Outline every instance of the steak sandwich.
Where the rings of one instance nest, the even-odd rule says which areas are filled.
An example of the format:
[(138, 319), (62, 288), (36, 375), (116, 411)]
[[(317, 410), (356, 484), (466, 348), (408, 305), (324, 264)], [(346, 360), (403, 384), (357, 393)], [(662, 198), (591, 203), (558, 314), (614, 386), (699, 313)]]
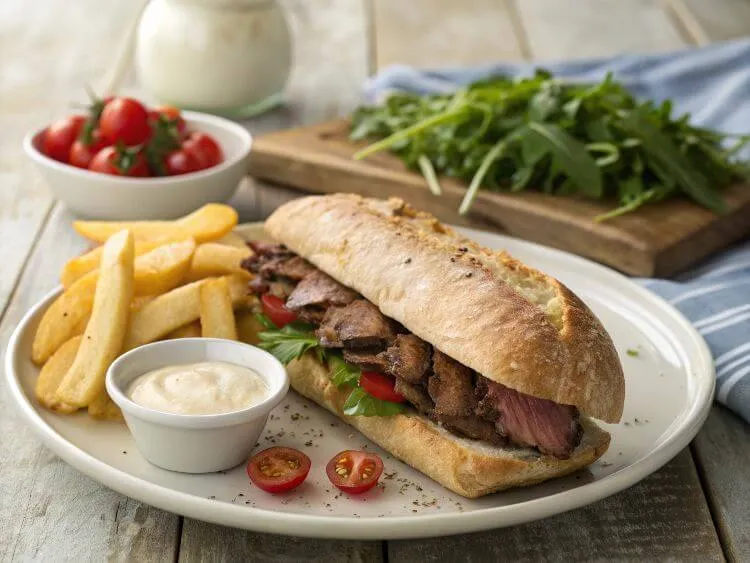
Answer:
[(283, 304), (282, 310), (297, 320), (281, 329), (266, 321), (268, 331), (261, 333), (261, 344), (287, 363), (293, 389), (343, 418), (387, 451), (460, 495), (476, 497), (506, 488), (537, 483), (589, 465), (607, 450), (610, 435), (592, 422), (591, 418), (618, 423), (622, 414), (625, 390), (621, 365), (611, 339), (589, 308), (561, 283), (503, 253), (487, 250), (398, 199), (385, 201), (339, 194), (301, 198), (281, 206), (264, 225), (273, 242), (251, 241), (254, 254), (242, 264), (255, 274), (251, 287), (265, 305)]

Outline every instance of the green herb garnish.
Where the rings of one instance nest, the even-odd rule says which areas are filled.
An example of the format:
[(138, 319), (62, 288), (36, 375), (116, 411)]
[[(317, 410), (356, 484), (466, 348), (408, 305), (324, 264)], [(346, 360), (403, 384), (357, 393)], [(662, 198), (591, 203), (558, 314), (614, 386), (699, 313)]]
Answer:
[(328, 363), (331, 374), (330, 376), (333, 383), (338, 387), (346, 385), (354, 386), (358, 386), (359, 382), (359, 378), (361, 374), (361, 370), (355, 366), (346, 363), (343, 358), (337, 355), (329, 355), (328, 359)]
[(267, 330), (258, 334), (259, 342), (258, 346), (269, 352), (285, 365), (298, 358), (308, 351), (314, 349), (321, 361), (325, 358), (325, 353), (313, 332), (314, 326), (295, 321), (279, 329), (264, 315), (255, 316)]
[[(643, 205), (683, 194), (717, 214), (727, 208), (718, 190), (750, 174), (747, 165), (736, 161), (735, 155), (750, 142), (750, 135), (732, 136), (689, 125), (689, 114), (673, 119), (671, 103), (639, 102), (609, 75), (599, 84), (565, 84), (543, 70), (525, 79), (494, 78), (474, 83), (449, 95), (395, 94), (378, 107), (360, 107), (352, 117), (351, 139), (380, 139), (354, 155), (360, 159), (387, 148), (400, 157), (409, 168), (422, 172), (432, 193), (440, 196), (439, 174), (462, 179), (469, 187), (458, 211), (468, 213), (480, 189), (516, 192), (533, 188), (550, 194), (576, 196), (618, 202), (620, 206), (596, 218), (600, 222), (632, 211)], [(729, 138), (737, 139), (732, 148), (724, 146)]]
[(403, 404), (386, 401), (376, 398), (370, 395), (360, 387), (356, 387), (349, 395), (343, 407), (344, 414), (351, 416), (391, 416), (402, 412), (404, 408)]
[(630, 348), (626, 350), (627, 355), (631, 357), (638, 357), (639, 355), (639, 350)]

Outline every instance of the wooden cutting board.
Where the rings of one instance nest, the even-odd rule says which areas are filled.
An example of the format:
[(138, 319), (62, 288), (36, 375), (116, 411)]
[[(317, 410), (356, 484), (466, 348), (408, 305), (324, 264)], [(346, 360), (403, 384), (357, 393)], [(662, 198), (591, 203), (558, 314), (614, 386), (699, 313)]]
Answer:
[(461, 216), (456, 212), (467, 187), (461, 182), (442, 178), (443, 196), (433, 196), (420, 174), (407, 170), (397, 158), (384, 152), (359, 162), (351, 157), (361, 145), (348, 141), (348, 122), (342, 119), (311, 126), (277, 132), (255, 138), (250, 161), (250, 176), (315, 193), (352, 192), (375, 197), (399, 196), (420, 209), (429, 211), (445, 222), (502, 232), (587, 257), (633, 275), (669, 277), (750, 233), (750, 187), (739, 184), (723, 192), (730, 211), (722, 216), (717, 216), (686, 199), (681, 198), (648, 206), (636, 212), (602, 223), (593, 222), (593, 218), (613, 207), (602, 203), (531, 192), (512, 194), (481, 191), (468, 216)]

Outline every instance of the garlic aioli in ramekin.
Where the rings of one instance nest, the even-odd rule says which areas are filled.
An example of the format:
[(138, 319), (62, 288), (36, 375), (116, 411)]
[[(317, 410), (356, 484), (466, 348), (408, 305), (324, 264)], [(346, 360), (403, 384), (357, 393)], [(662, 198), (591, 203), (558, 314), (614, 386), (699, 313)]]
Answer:
[(126, 393), (127, 397), (137, 404), (160, 412), (190, 415), (204, 415), (219, 414), (238, 411), (260, 403), (269, 396), (269, 387), (262, 377), (250, 368), (224, 362), (202, 362), (198, 363), (167, 366), (146, 373), (136, 378), (129, 386)]

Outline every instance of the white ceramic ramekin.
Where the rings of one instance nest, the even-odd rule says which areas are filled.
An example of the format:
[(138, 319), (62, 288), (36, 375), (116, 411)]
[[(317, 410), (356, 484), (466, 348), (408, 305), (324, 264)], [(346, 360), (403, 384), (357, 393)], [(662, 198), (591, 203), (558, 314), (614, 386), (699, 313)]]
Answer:
[[(206, 473), (228, 469), (246, 461), (265, 425), (271, 411), (283, 398), (289, 389), (289, 379), (284, 367), (274, 356), (254, 346), (230, 340), (203, 338), (185, 338), (158, 342), (139, 347), (121, 356), (109, 367), (106, 377), (106, 388), (111, 398), (121, 409), (138, 448), (148, 461), (165, 469), (188, 473)], [(149, 371), (170, 365), (196, 363), (194, 362), (221, 361), (253, 369), (264, 379), (269, 388), (269, 395), (262, 403), (234, 412), (211, 415), (190, 415), (166, 413), (136, 404), (126, 396), (126, 389), (135, 378)]]

